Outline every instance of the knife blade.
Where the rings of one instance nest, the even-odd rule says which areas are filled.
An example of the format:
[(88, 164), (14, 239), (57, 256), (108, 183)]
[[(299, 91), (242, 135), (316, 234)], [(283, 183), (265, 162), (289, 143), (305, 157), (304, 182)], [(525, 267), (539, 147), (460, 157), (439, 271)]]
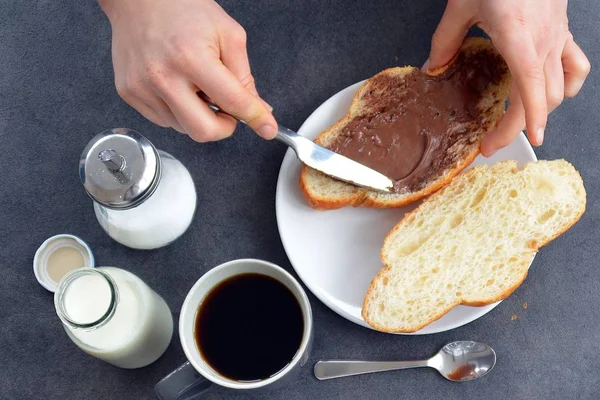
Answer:
[(339, 180), (355, 185), (375, 190), (381, 192), (390, 193), (393, 189), (393, 181), (384, 175), (370, 168), (351, 159), (323, 147), (287, 128), (279, 126), (278, 133), (276, 137), (279, 141), (284, 142), (294, 150), (299, 160), (308, 166), (327, 175)]

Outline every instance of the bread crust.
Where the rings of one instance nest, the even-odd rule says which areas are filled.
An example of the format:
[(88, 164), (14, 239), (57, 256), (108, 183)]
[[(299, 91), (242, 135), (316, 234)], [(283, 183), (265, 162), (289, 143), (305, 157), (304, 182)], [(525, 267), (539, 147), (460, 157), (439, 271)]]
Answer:
[[(362, 318), (371, 326), (379, 331), (391, 333), (414, 333), (424, 328), (433, 322), (441, 318), (456, 306), (461, 305), (479, 307), (489, 305), (507, 298), (523, 283), (528, 274), (528, 261), (523, 261), (521, 265), (524, 271), (523, 275), (517, 278), (514, 284), (497, 296), (476, 301), (470, 301), (458, 300), (439, 313), (431, 317), (424, 323), (412, 327), (408, 329), (394, 329), (383, 326), (370, 319), (367, 314), (367, 311), (371, 297), (375, 289), (376, 282), (384, 276), (392, 267), (384, 255), (384, 245), (380, 252), (380, 257), (384, 266), (372, 280), (370, 285), (365, 295), (361, 312)], [(582, 205), (573, 218), (563, 229), (557, 232), (546, 240), (541, 242), (536, 242), (536, 244), (532, 249), (532, 258), (539, 249), (552, 241), (564, 233), (580, 220), (581, 216), (585, 213), (587, 205), (587, 198), (584, 198)], [(436, 201), (436, 199), (444, 194), (444, 190), (440, 190), (426, 199), (416, 208), (404, 216), (388, 233), (384, 239), (384, 243), (388, 241), (394, 233), (402, 227), (402, 225), (408, 221), (410, 217), (416, 215), (420, 208), (429, 202)], [(466, 180), (470, 176), (478, 173), (481, 168), (487, 167), (486, 165), (482, 165), (465, 172), (463, 176)], [(514, 160), (510, 160), (500, 162), (495, 165), (510, 164), (514, 164), (513, 172), (519, 171)], [(575, 170), (578, 179), (583, 181), (579, 172)]]
[[(486, 134), (497, 126), (504, 112), (504, 101), (508, 96), (509, 85), (511, 77), (507, 71), (504, 79), (495, 87), (488, 89), (491, 95), (502, 101), (498, 101), (490, 110), (490, 123), (488, 129), (479, 136), (476, 146), (459, 160), (452, 168), (445, 171), (421, 189), (413, 192), (398, 194), (392, 197), (383, 198), (376, 193), (367, 189), (357, 187), (351, 194), (342, 196), (322, 196), (312, 190), (310, 182), (312, 174), (324, 175), (304, 165), (302, 167), (299, 179), (299, 186), (303, 197), (309, 206), (317, 210), (331, 210), (349, 206), (356, 207), (379, 208), (397, 208), (407, 205), (433, 193), (451, 182), (454, 177), (471, 164), (480, 152), (479, 145), (482, 139)], [(328, 140), (348, 122), (357, 116), (352, 113), (358, 108), (364, 92), (369, 86), (370, 81), (376, 77), (383, 75), (405, 75), (413, 71), (416, 67), (396, 67), (383, 70), (363, 83), (354, 95), (348, 113), (333, 125), (319, 135), (314, 141), (321, 145), (327, 145)], [(489, 50), (497, 52), (489, 40), (477, 37), (471, 37), (464, 40), (461, 48), (461, 52), (485, 51)], [(458, 52), (447, 65), (426, 72), (432, 76), (439, 75), (448, 69), (458, 56)], [(332, 178), (327, 178), (334, 182), (340, 183)]]

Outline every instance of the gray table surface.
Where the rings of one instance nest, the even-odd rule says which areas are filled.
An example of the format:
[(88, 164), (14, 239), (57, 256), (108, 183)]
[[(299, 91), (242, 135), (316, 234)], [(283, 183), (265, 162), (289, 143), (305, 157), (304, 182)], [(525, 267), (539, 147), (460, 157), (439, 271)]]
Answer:
[[(151, 125), (117, 96), (113, 84), (110, 49), (110, 26), (94, 0), (52, 0), (38, 1), (4, 0), (0, 2), (0, 166), (0, 269), (0, 399), (153, 399), (153, 384), (185, 360), (176, 335), (162, 359), (140, 370), (120, 370), (82, 353), (69, 341), (56, 316), (51, 294), (37, 284), (31, 269), (36, 248), (50, 235), (67, 232), (82, 236), (92, 247), (99, 264), (121, 266), (135, 272), (165, 298), (176, 315), (191, 284), (211, 267), (235, 258), (254, 257), (272, 261), (293, 272), (277, 233), (274, 197), (279, 167), (286, 149), (281, 144), (264, 142), (242, 127), (230, 140), (200, 145), (179, 134)], [(315, 342), (310, 365), (322, 358), (401, 359), (427, 357), (451, 339), (471, 339), (489, 342), (500, 358), (492, 374), (481, 380), (463, 384), (449, 383), (432, 370), (415, 370), (367, 375), (319, 383), (307, 367), (299, 380), (269, 396), (275, 399), (434, 399), (484, 398), (489, 399), (600, 399), (600, 378), (597, 354), (600, 350), (600, 272), (597, 248), (600, 231), (598, 141), (600, 77), (593, 71), (578, 97), (567, 101), (551, 115), (544, 146), (536, 150), (539, 159), (566, 158), (581, 171), (588, 193), (588, 210), (578, 224), (539, 253), (524, 284), (508, 299), (484, 317), (456, 330), (428, 336), (394, 336), (362, 328), (338, 316), (309, 293), (314, 310)], [(401, 64), (421, 65), (427, 55), (430, 37), (443, 10), (443, 0), (420, 1), (227, 1), (221, 4), (248, 30), (250, 59), (260, 91), (273, 106), (280, 123), (297, 129), (313, 110), (334, 93), (385, 68)], [(192, 172), (198, 191), (198, 211), (190, 230), (174, 244), (156, 251), (143, 252), (127, 249), (108, 238), (98, 225), (77, 175), (77, 159), (86, 142), (100, 130), (120, 126), (138, 129), (156, 145), (178, 157)], [(600, 63), (599, 3), (595, 0), (579, 0), (569, 3), (572, 31), (594, 66)], [(207, 398), (247, 399), (249, 395), (215, 390)]]

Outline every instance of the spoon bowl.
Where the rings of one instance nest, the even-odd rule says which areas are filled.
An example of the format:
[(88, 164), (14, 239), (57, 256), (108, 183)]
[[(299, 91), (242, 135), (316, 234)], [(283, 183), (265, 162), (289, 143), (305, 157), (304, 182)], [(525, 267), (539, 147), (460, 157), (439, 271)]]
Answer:
[(430, 366), (438, 370), (442, 376), (451, 381), (467, 381), (479, 378), (487, 374), (494, 366), (496, 362), (496, 353), (491, 347), (483, 343), (471, 341), (456, 341), (445, 345), (436, 355), (429, 360), (431, 364)]
[(413, 361), (365, 361), (343, 360), (321, 361), (317, 362), (314, 367), (314, 373), (317, 379), (322, 380), (361, 374), (412, 368), (428, 367), (436, 369), (442, 376), (451, 381), (462, 382), (473, 380), (482, 377), (492, 370), (496, 362), (496, 353), (490, 346), (484, 343), (472, 341), (457, 341), (446, 344), (439, 352), (429, 359)]

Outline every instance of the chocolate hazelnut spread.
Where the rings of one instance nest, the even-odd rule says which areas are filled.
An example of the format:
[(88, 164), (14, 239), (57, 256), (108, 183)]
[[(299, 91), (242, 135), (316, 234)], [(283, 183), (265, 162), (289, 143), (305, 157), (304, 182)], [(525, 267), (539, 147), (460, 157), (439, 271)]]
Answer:
[(488, 50), (468, 54), (460, 53), (448, 69), (438, 76), (430, 76), (417, 69), (402, 77), (385, 74), (373, 77), (361, 99), (368, 109), (365, 114), (351, 119), (343, 128), (339, 136), (326, 147), (378, 171), (393, 180), (395, 192), (419, 189), (430, 179), (438, 175), (457, 161), (460, 151), (458, 142), (472, 143), (476, 140), (480, 125), (484, 124), (486, 116), (478, 106), (488, 84), (499, 84), (507, 70), (505, 62), (496, 54)]

